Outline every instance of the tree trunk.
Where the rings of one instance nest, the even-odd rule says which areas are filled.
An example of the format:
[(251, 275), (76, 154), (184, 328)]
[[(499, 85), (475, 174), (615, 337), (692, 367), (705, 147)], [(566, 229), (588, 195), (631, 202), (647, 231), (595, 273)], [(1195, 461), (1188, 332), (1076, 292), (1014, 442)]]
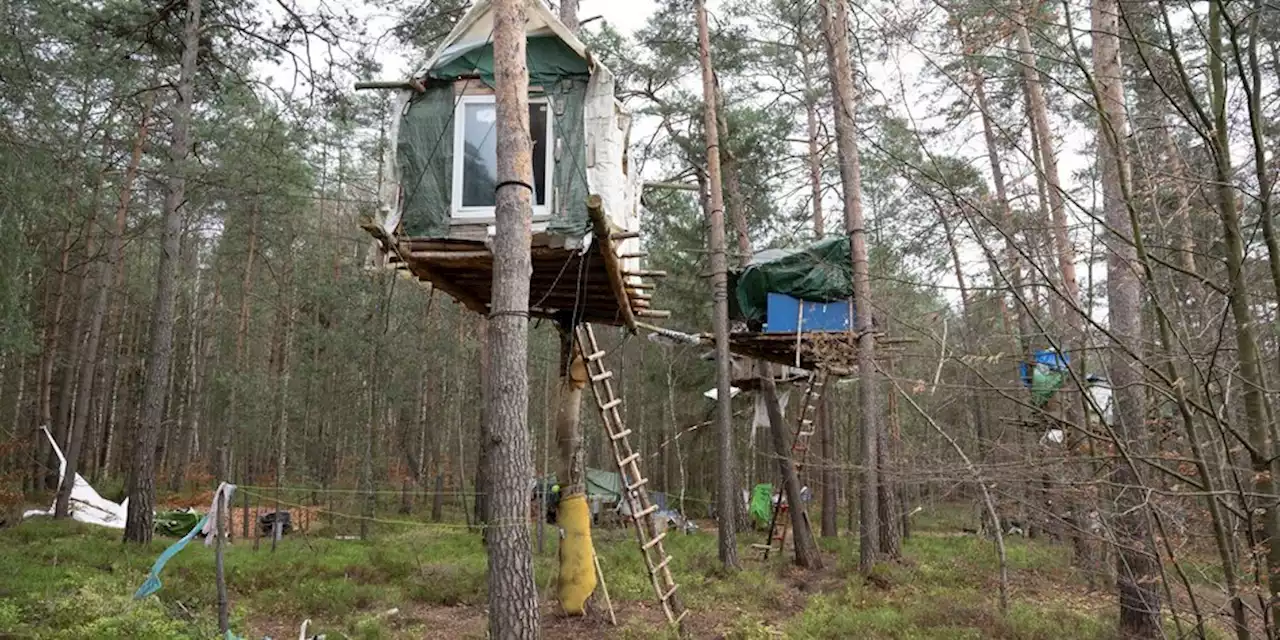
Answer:
[(481, 526), (488, 521), (489, 517), (487, 498), (489, 490), (487, 473), (488, 467), (487, 461), (488, 447), (491, 435), (487, 430), (489, 426), (487, 398), (483, 397), (488, 391), (490, 372), (489, 351), (490, 347), (489, 334), (489, 325), (486, 319), (481, 318), (477, 321), (476, 330), (480, 357), (479, 366), (479, 390), (481, 395), (479, 423), (479, 438), (477, 446), (477, 456), (476, 475), (474, 483), (475, 491), (473, 506), (474, 524)]
[(238, 391), (242, 383), (240, 379), (250, 319), (250, 304), (254, 281), (253, 277), (257, 244), (257, 230), (259, 214), (259, 205), (255, 201), (251, 212), (247, 251), (242, 282), (233, 356), (232, 371), (227, 413), (222, 426), (221, 440), (218, 452), (218, 471), (221, 478), (231, 478), (233, 462), (233, 436), (238, 425), (239, 415)]
[[(1017, 26), (1018, 47), (1028, 113), (1036, 143), (1035, 159), (1041, 184), (1050, 209), (1051, 240), (1057, 259), (1059, 280), (1058, 296), (1051, 295), (1051, 309), (1056, 307), (1063, 312), (1054, 316), (1065, 318), (1067, 329), (1065, 336), (1058, 336), (1058, 345), (1071, 358), (1068, 364), (1072, 380), (1083, 380), (1078, 368), (1083, 364), (1083, 352), (1073, 353), (1073, 349), (1083, 346), (1085, 333), (1082, 315), (1080, 311), (1081, 298), (1075, 269), (1075, 254), (1069, 237), (1064, 198), (1048, 116), (1046, 100), (1027, 21), (1031, 10), (1028, 4)], [(1078, 496), (1067, 493), (1062, 500), (1072, 522), (1070, 527), (1076, 563), (1086, 569), (1090, 585), (1094, 585), (1095, 573), (1093, 544), (1083, 532), (1086, 525), (1079, 515), (1087, 509)], [(1065, 432), (1067, 457), (1082, 444), (1084, 435), (1073, 431), (1084, 425), (1085, 414), (1078, 396), (1065, 387), (1058, 392), (1062, 409), (1060, 426)]]
[(726, 570), (739, 569), (735, 525), (736, 501), (740, 500), (733, 472), (734, 463), (733, 448), (730, 357), (729, 347), (727, 266), (723, 192), (720, 161), (715, 82), (711, 59), (705, 0), (697, 0), (697, 16), (704, 103), (704, 125), (707, 149), (707, 162), (710, 196), (709, 216), (710, 232), (710, 260), (714, 301), (713, 324), (715, 343), (717, 390), (717, 519), (720, 562)]
[(113, 271), (112, 267), (123, 259), (123, 231), (126, 223), (133, 185), (139, 166), (147, 131), (147, 121), (152, 103), (148, 97), (140, 120), (130, 159), (122, 180), (113, 233), (109, 245), (107, 262), (97, 263), (92, 286), (96, 290), (89, 322), (89, 331), (82, 354), (73, 420), (66, 446), (67, 467), (55, 506), (55, 516), (62, 517), (69, 515), (69, 502), (79, 464), (89, 418), (93, 386), (97, 379), (97, 368), (100, 358), (101, 339), (110, 296)]
[(860, 167), (854, 119), (857, 107), (857, 95), (854, 88), (848, 37), (847, 7), (845, 3), (834, 0), (821, 0), (823, 29), (827, 42), (830, 71), (835, 97), (835, 119), (845, 215), (845, 227), (850, 239), (853, 276), (855, 324), (858, 335), (857, 367), (860, 378), (858, 411), (862, 429), (861, 437), (860, 532), (859, 570), (867, 574), (880, 559), (879, 518), (879, 442), (883, 428), (879, 411), (879, 379), (875, 362), (875, 342), (866, 235), (861, 200)]
[(166, 199), (164, 205), (164, 226), (158, 267), (156, 295), (150, 324), (151, 328), (147, 374), (142, 403), (142, 418), (136, 428), (128, 486), (128, 510), (124, 541), (147, 543), (152, 538), (155, 497), (155, 449), (163, 417), (164, 397), (172, 355), (174, 314), (174, 292), (182, 219), (179, 209), (184, 200), (186, 163), (190, 147), (191, 118), (200, 34), (201, 0), (188, 0), (180, 74), (177, 86), (179, 98), (174, 114)]
[[(1109, 372), (1114, 392), (1115, 433), (1120, 445), (1129, 449), (1128, 455), (1141, 455), (1145, 448), (1146, 391), (1144, 387), (1141, 360), (1143, 356), (1142, 297), (1134, 238), (1141, 231), (1130, 223), (1127, 197), (1128, 165), (1127, 152), (1128, 128), (1120, 61), (1120, 0), (1094, 0), (1091, 11), (1094, 82), (1099, 118), (1098, 154), (1100, 163), (1104, 215), (1113, 237), (1107, 262), (1108, 321), (1112, 344)], [(1126, 461), (1118, 461), (1112, 473), (1117, 514), (1114, 520), (1118, 551), (1116, 561), (1120, 610), (1119, 627), (1122, 638), (1160, 638), (1161, 606), (1158, 589), (1160, 572), (1156, 556), (1145, 548), (1150, 535), (1143, 486), (1137, 467)]]
[(838, 537), (837, 509), (838, 491), (837, 474), (835, 470), (838, 460), (835, 436), (828, 397), (825, 388), (817, 403), (816, 410), (816, 422), (819, 432), (821, 459), (820, 475), (822, 512), (821, 521), (821, 537)]
[[(1218, 1), (1209, 4), (1209, 56), (1213, 125), (1212, 142), (1219, 214), (1223, 228), (1223, 239), (1229, 285), (1227, 289), (1230, 309), (1234, 321), (1239, 373), (1243, 388), (1243, 396), (1255, 495), (1273, 496), (1276, 461), (1272, 458), (1273, 445), (1269, 431), (1270, 406), (1264, 391), (1266, 383), (1256, 338), (1252, 299), (1245, 271), (1245, 246), (1233, 182), (1228, 127), (1226, 82), (1221, 38), (1222, 8)], [(1280, 597), (1280, 555), (1280, 510), (1268, 500), (1251, 506), (1261, 511), (1263, 539), (1260, 543), (1265, 553), (1270, 571), (1265, 582), (1272, 603)], [(1270, 608), (1271, 625), (1280, 629), (1280, 606)]]
[(561, 0), (559, 8), (559, 19), (571, 33), (577, 34), (579, 27), (578, 11), (579, 7), (579, 0)]
[[(760, 382), (770, 426), (771, 438), (780, 474), (784, 480), (782, 488), (785, 492), (790, 514), (796, 565), (808, 569), (821, 569), (823, 564), (810, 525), (806, 510), (800, 507), (803, 503), (801, 492), (802, 488), (792, 463), (784, 421), (779, 403), (771, 365), (763, 364), (761, 368)], [(825, 527), (827, 516), (824, 504), (823, 522)]]
[(537, 594), (533, 574), (530, 533), (528, 526), (528, 483), (533, 474), (530, 437), (528, 430), (528, 303), (530, 290), (532, 193), (526, 186), (533, 183), (528, 113), (528, 71), (526, 67), (525, 5), (522, 0), (498, 0), (495, 4), (494, 46), (498, 151), (497, 170), (499, 187), (496, 194), (493, 284), (490, 320), (489, 376), (486, 397), (489, 436), (487, 458), (490, 521), (501, 525), (486, 528), (489, 595), (489, 631), (492, 637), (505, 639), (536, 638), (540, 636)]

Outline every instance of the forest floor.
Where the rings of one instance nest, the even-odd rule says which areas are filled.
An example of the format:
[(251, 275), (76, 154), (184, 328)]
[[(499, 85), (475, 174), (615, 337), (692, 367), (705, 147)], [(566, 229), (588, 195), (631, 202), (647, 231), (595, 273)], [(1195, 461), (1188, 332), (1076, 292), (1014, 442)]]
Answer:
[[(997, 607), (997, 564), (991, 542), (962, 532), (965, 508), (936, 507), (916, 516), (916, 530), (904, 546), (904, 561), (883, 567), (868, 581), (857, 575), (857, 541), (849, 537), (821, 540), (826, 568), (803, 572), (779, 557), (763, 563), (749, 545), (763, 534), (739, 534), (743, 570), (727, 576), (719, 569), (713, 531), (667, 537), (681, 596), (691, 613), (687, 620), (689, 635), (700, 638), (1106, 638), (1114, 627), (1114, 598), (1108, 593), (1089, 593), (1069, 564), (1067, 547), (1017, 538), (1009, 541), (1011, 608), (1002, 616)], [(369, 542), (341, 540), (317, 526), (308, 535), (289, 535), (273, 553), (268, 542), (236, 541), (225, 554), (234, 632), (248, 639), (297, 637), (302, 620), (310, 619), (309, 634), (325, 633), (327, 638), (483, 638), (486, 624), (486, 559), (480, 536), (461, 527), (424, 525), (381, 525)], [(0, 638), (213, 638), (217, 633), (213, 550), (195, 541), (166, 566), (159, 594), (140, 601), (130, 599), (154, 560), (173, 540), (159, 537), (147, 548), (121, 544), (118, 532), (74, 523), (35, 519), (0, 532)], [(599, 607), (584, 619), (557, 616), (554, 603), (555, 536), (535, 559), (545, 638), (651, 638), (668, 636), (629, 530), (595, 531), (597, 549), (620, 626), (613, 628)]]

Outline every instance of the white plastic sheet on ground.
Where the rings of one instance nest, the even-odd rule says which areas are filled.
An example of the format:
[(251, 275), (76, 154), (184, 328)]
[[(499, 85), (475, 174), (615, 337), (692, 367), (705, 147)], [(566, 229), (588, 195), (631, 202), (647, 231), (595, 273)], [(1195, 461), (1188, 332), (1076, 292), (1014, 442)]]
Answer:
[[(77, 521), (117, 529), (125, 529), (127, 506), (128, 501), (118, 504), (101, 497), (78, 472), (75, 476), (70, 499), (70, 509), (72, 518)], [(67, 462), (62, 452), (46, 427), (41, 427), (53, 448), (59, 462), (59, 488), (65, 475)], [(36, 516), (53, 516), (57, 502), (47, 510), (30, 510), (23, 513), (24, 518)]]

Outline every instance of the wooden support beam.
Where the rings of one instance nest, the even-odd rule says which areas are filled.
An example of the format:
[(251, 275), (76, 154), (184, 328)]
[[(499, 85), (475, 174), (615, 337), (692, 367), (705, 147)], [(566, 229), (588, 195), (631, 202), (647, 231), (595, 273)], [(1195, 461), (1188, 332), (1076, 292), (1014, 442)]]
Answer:
[(623, 254), (618, 257), (621, 259), (644, 258), (648, 256), (648, 252), (640, 252), (634, 253)]
[(374, 81), (365, 81), (357, 82), (354, 86), (355, 90), (375, 90), (398, 89), (412, 90), (418, 93), (425, 93), (425, 87), (420, 80), (412, 78), (406, 80)]
[(647, 277), (658, 278), (666, 277), (668, 275), (666, 271), (642, 270), (635, 271), (624, 271), (622, 275), (627, 276)]
[(619, 234), (613, 233), (603, 207), (603, 199), (597, 194), (593, 194), (588, 197), (587, 208), (605, 265), (605, 269), (625, 325), (634, 331), (635, 327), (635, 316), (627, 302), (625, 278), (613, 243)]
[(658, 182), (647, 182), (643, 183), (643, 189), (668, 190), (676, 190), (697, 192), (700, 191), (699, 185), (691, 183), (673, 182)]
[[(458, 285), (451, 279), (435, 274), (431, 269), (421, 262), (410, 264), (411, 271), (421, 279), (429, 281), (435, 287), (457, 299), (470, 309), (482, 314), (487, 313), (487, 309), (484, 300), (477, 297), (474, 292)], [(402, 242), (395, 248), (402, 258), (409, 252)]]
[(667, 310), (657, 310), (645, 309), (634, 312), (637, 317), (656, 318), (669, 318), (671, 315), (671, 311)]
[(493, 259), (493, 254), (486, 250), (472, 251), (420, 250), (409, 252), (409, 258), (415, 260), (427, 260), (445, 262)]
[(619, 231), (621, 232), (616, 232), (609, 235), (610, 239), (617, 241), (638, 238), (642, 235), (639, 231)]

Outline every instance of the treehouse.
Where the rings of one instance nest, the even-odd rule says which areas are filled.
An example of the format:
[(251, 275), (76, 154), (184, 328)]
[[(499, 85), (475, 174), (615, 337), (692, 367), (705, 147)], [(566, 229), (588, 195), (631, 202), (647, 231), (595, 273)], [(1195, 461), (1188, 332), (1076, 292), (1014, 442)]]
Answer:
[(852, 266), (849, 241), (846, 236), (836, 236), (796, 249), (773, 249), (756, 253), (748, 264), (730, 274), (730, 320), (747, 330), (730, 333), (730, 348), (735, 355), (753, 358), (787, 366), (782, 372), (790, 372), (793, 368), (809, 370), (823, 368), (840, 375), (854, 371), (856, 340), (852, 292)]
[[(614, 95), (614, 76), (539, 0), (527, 0), (527, 64), (529, 71), (529, 118), (533, 155), (531, 317), (573, 317), (581, 321), (634, 327), (636, 318), (666, 317), (666, 312), (649, 310), (652, 285), (641, 278), (662, 275), (640, 269), (638, 172), (628, 170), (627, 146), (631, 119)], [(495, 20), (489, 0), (478, 0), (422, 68), (400, 91), (391, 125), (391, 144), (381, 200), (381, 219), (364, 226), (381, 244), (388, 263), (432, 284), (479, 313), (488, 313), (491, 294), (497, 154), (492, 35)]]

